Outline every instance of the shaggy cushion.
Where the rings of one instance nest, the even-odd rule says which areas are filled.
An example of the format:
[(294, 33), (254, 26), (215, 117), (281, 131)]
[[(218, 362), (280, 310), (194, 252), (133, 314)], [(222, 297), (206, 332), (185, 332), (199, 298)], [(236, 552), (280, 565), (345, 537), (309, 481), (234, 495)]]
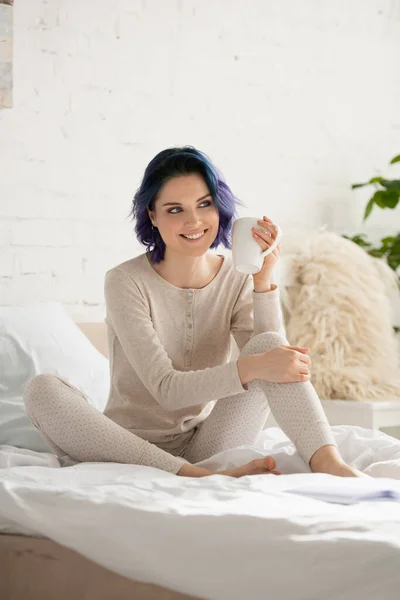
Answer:
[(364, 401), (400, 399), (400, 376), (398, 348), (391, 321), (390, 295), (396, 287), (394, 272), (383, 261), (372, 257), (354, 243), (334, 233), (324, 231), (312, 233), (306, 236), (293, 236), (282, 240), (282, 257), (287, 275), (288, 261), (290, 257), (290, 275), (287, 286), (282, 289), (283, 312), (288, 340), (293, 345), (311, 347), (311, 380), (321, 399), (339, 399)]

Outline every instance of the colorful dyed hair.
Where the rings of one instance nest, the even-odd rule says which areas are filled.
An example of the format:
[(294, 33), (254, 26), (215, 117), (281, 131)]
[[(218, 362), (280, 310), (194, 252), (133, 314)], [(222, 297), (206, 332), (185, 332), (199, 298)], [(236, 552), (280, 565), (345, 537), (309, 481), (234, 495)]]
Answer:
[(237, 215), (236, 211), (237, 205), (242, 205), (241, 201), (236, 198), (229, 187), (225, 182), (222, 174), (204, 153), (191, 146), (164, 149), (154, 157), (146, 168), (141, 184), (134, 197), (129, 215), (136, 219), (135, 230), (138, 240), (147, 247), (147, 252), (153, 250), (151, 258), (153, 263), (159, 263), (164, 257), (166, 246), (160, 235), (158, 229), (153, 229), (147, 210), (153, 211), (155, 202), (162, 187), (170, 178), (196, 173), (202, 176), (211, 194), (219, 214), (219, 229), (211, 248), (215, 248), (221, 244), (226, 248), (231, 249), (232, 245), (232, 226)]

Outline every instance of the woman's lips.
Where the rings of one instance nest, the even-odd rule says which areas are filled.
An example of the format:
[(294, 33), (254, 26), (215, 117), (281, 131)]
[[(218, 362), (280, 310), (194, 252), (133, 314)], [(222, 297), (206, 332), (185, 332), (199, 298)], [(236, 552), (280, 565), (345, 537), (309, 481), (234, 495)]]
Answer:
[[(203, 238), (205, 234), (208, 230), (208, 229), (204, 230), (203, 229), (203, 233), (197, 237), (193, 238), (187, 238), (184, 233), (179, 235), (185, 239), (185, 240), (193, 242), (197, 241)], [(195, 234), (186, 234), (189, 235), (197, 235)]]

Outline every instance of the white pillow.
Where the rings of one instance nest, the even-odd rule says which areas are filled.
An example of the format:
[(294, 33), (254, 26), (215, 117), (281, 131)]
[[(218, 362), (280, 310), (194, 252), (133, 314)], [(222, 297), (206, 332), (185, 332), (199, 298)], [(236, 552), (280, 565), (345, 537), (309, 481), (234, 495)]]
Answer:
[(28, 380), (40, 373), (54, 374), (64, 379), (79, 389), (87, 398), (90, 403), (102, 412), (107, 402), (110, 385), (109, 364), (107, 359), (94, 347), (68, 314), (60, 303), (51, 302), (20, 306), (0, 307), (0, 445), (9, 445), (42, 452), (51, 451), (27, 416), (23, 401), (23, 391)]

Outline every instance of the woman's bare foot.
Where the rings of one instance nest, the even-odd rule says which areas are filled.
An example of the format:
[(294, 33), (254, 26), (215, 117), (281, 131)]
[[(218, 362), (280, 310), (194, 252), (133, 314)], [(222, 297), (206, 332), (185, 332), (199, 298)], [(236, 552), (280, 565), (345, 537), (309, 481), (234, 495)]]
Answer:
[(341, 477), (371, 477), (361, 471), (350, 466), (343, 462), (344, 463), (336, 463), (327, 466), (325, 470), (320, 472), (323, 472)]
[(214, 472), (202, 467), (198, 467), (189, 463), (183, 464), (177, 473), (178, 476), (189, 477), (205, 477), (219, 474), (239, 478), (247, 475), (268, 474), (280, 475), (281, 473), (275, 469), (276, 465), (275, 458), (268, 456), (261, 459), (255, 459), (244, 465), (230, 469), (216, 472)]
[(271, 456), (268, 456), (261, 459), (255, 459), (244, 465), (230, 469), (218, 472), (215, 474), (225, 475), (238, 478), (249, 475), (264, 474), (269, 474), (280, 475), (280, 472), (275, 469), (276, 465), (275, 459)]
[(343, 459), (337, 447), (330, 444), (328, 444), (319, 448), (310, 459), (309, 465), (312, 471), (314, 472), (330, 474), (342, 477), (369, 477), (368, 475), (348, 465)]

